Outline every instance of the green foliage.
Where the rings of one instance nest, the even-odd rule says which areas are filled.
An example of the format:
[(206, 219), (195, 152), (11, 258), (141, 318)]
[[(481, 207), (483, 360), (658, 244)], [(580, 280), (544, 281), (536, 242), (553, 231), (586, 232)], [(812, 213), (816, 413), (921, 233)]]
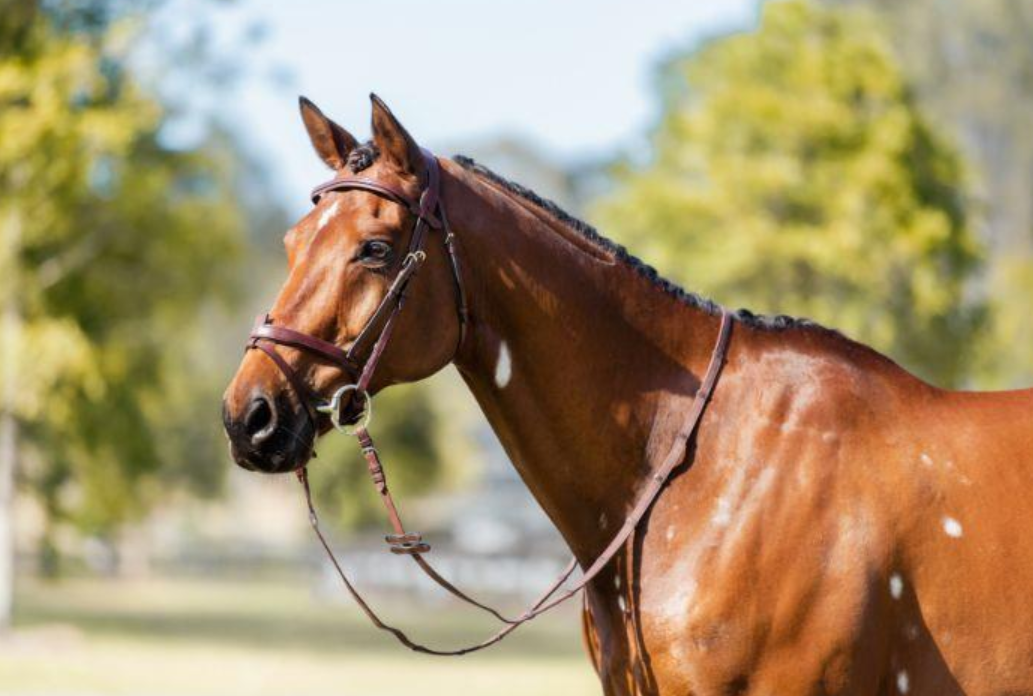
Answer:
[(625, 164), (616, 171), (617, 190), (595, 210), (602, 227), (688, 286), (732, 305), (743, 304), (763, 313), (805, 314), (880, 348), (920, 374), (948, 387), (963, 382), (985, 308), (965, 294), (965, 282), (979, 268), (980, 250), (968, 224), (960, 158), (929, 125), (916, 108), (893, 57), (871, 19), (862, 12), (830, 9), (795, 0), (766, 4), (758, 31), (721, 38), (668, 62), (661, 74), (663, 116), (652, 138), (652, 157), (644, 164)]
[(889, 35), (923, 109), (952, 132), (973, 164), (974, 188), (979, 201), (979, 230), (989, 249), (986, 278), (976, 291), (987, 296), (993, 315), (993, 327), (981, 343), (981, 357), (977, 371), (979, 384), (994, 387), (1028, 386), (1033, 380), (1033, 352), (1029, 349), (1033, 328), (1033, 314), (1030, 310), (1033, 282), (1033, 207), (1030, 194), (1033, 189), (1033, 37), (1033, 0), (969, 0), (949, 4), (935, 0), (849, 0), (849, 3), (872, 7), (889, 28)]
[(996, 258), (987, 286), (987, 292), (993, 303), (993, 323), (981, 342), (979, 373), (981, 382), (995, 388), (1012, 388), (1027, 387), (1033, 384), (1033, 313), (1033, 252), (1028, 251), (1004, 254)]
[(15, 411), (23, 425), (22, 483), (33, 487), (54, 519), (70, 519), (87, 532), (108, 533), (123, 520), (139, 515), (162, 494), (186, 478), (214, 488), (213, 472), (194, 465), (216, 461), (215, 446), (221, 451), (215, 407), (199, 412), (195, 395), (211, 392), (205, 371), (193, 368), (186, 350), (197, 309), (227, 296), (243, 227), (241, 212), (233, 202), (237, 157), (228, 143), (214, 138), (196, 149), (175, 150), (162, 143), (163, 106), (139, 86), (127, 68), (135, 31), (129, 22), (61, 28), (60, 18), (39, 10), (18, 30), (19, 44), (0, 54), (0, 216), (4, 240), (0, 248), (0, 305), (16, 311), (21, 331), (4, 334), (3, 351), (18, 362)]

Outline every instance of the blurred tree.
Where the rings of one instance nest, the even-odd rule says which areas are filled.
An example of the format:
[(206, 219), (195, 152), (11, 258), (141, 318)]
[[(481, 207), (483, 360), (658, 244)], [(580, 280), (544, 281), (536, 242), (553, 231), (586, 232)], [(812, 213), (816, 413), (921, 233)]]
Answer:
[(875, 9), (889, 28), (889, 35), (923, 109), (953, 134), (974, 166), (974, 184), (980, 204), (980, 234), (987, 240), (990, 252), (988, 272), (980, 289), (992, 301), (995, 320), (984, 344), (979, 380), (990, 386), (1017, 386), (1033, 382), (1033, 352), (1028, 349), (1033, 326), (1029, 289), (1033, 284), (1033, 70), (1033, 0), (967, 0), (958, 3), (935, 0), (834, 0), (839, 4), (861, 5)]
[(230, 141), (215, 134), (199, 147), (175, 150), (162, 142), (163, 107), (134, 80), (129, 68), (134, 27), (112, 10), (117, 3), (89, 2), (56, 3), (8, 2), (0, 16), (0, 300), (0, 336), (0, 627), (9, 622), (11, 574), (11, 501), (16, 481), (38, 494), (50, 525), (67, 520), (88, 533), (108, 536), (124, 521), (140, 515), (159, 497), (183, 482), (211, 488), (215, 447), (223, 449), (213, 406), (199, 417), (196, 395), (212, 392), (206, 373), (190, 364), (190, 334), (198, 308), (224, 297), (233, 288), (234, 264), (245, 220), (234, 198), (239, 158)]
[(979, 267), (980, 250), (967, 222), (960, 159), (918, 112), (890, 50), (867, 13), (827, 8), (801, 1), (766, 3), (758, 31), (717, 39), (687, 54), (673, 57), (661, 70), (662, 119), (653, 135), (651, 157), (617, 167), (617, 189), (595, 209), (603, 227), (681, 281), (728, 304), (739, 303), (764, 311), (809, 314), (885, 351), (921, 375), (947, 387), (963, 383), (985, 308), (965, 293), (965, 282)]

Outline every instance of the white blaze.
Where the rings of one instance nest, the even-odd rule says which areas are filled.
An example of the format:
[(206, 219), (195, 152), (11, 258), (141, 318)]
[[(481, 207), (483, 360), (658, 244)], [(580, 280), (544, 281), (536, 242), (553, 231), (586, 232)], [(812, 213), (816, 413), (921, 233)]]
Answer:
[(325, 227), (338, 211), (339, 201), (334, 201), (333, 204), (322, 213), (318, 221), (318, 229)]
[(949, 537), (956, 538), (962, 537), (963, 533), (963, 529), (961, 523), (957, 520), (949, 516), (943, 518), (943, 527), (944, 531)]
[(500, 345), (498, 359), (495, 371), (495, 382), (499, 388), (503, 388), (507, 386), (511, 378), (511, 374), (512, 368), (510, 355), (507, 344), (501, 341)]
[(908, 673), (904, 670), (901, 670), (897, 675), (897, 689), (902, 694), (907, 694), (910, 686)]

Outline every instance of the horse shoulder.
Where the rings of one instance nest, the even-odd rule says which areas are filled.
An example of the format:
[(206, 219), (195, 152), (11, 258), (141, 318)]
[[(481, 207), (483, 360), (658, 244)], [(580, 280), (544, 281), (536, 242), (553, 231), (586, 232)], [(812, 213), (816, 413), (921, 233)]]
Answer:
[(816, 683), (827, 693), (839, 693), (861, 673), (875, 675), (877, 615), (887, 593), (880, 587), (892, 548), (890, 533), (876, 500), (865, 490), (860, 474), (872, 452), (862, 444), (858, 431), (880, 427), (869, 391), (886, 386), (853, 365), (825, 357), (784, 352), (723, 376), (708, 422), (700, 434), (693, 468), (675, 480), (652, 514), (642, 553), (642, 609), (653, 666), (672, 680), (673, 690), (697, 693), (730, 693), (751, 685), (784, 693), (809, 693)]

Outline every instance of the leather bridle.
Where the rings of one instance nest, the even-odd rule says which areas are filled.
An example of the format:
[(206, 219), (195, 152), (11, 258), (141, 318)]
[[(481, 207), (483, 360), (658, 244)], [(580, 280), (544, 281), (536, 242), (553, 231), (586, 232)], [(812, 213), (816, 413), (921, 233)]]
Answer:
[[(722, 309), (720, 331), (707, 369), (685, 421), (665, 459), (651, 475), (619, 530), (575, 584), (562, 592), (557, 593), (578, 565), (575, 557), (535, 603), (517, 618), (509, 618), (487, 605), (465, 594), (437, 572), (423, 556), (431, 550), (419, 533), (406, 531), (388, 488), (385, 473), (375, 445), (367, 429), (371, 404), (368, 387), (391, 336), (405, 298), (405, 292), (426, 257), (425, 247), (429, 229), (442, 230), (455, 284), (456, 302), (460, 328), (456, 351), (461, 347), (467, 330), (468, 312), (454, 237), (449, 227), (441, 195), (441, 179), (438, 161), (430, 152), (423, 151), (426, 184), (415, 202), (393, 184), (360, 176), (339, 176), (313, 189), (313, 203), (330, 191), (364, 190), (400, 204), (416, 216), (409, 247), (401, 267), (380, 304), (347, 350), (317, 337), (274, 324), (269, 314), (260, 315), (251, 333), (246, 349), (259, 349), (275, 363), (290, 384), (312, 424), (313, 442), (318, 432), (318, 413), (327, 413), (335, 427), (357, 438), (374, 484), (385, 507), (393, 532), (385, 537), (392, 553), (410, 556), (431, 579), (460, 600), (488, 612), (506, 625), (489, 638), (475, 645), (453, 650), (434, 649), (412, 641), (403, 631), (383, 622), (351, 583), (322, 532), (312, 498), (306, 467), (296, 471), (305, 493), (311, 526), (348, 592), (375, 626), (390, 633), (402, 644), (415, 651), (431, 655), (452, 656), (478, 651), (499, 642), (521, 625), (575, 596), (607, 566), (629, 539), (662, 490), (673, 470), (686, 459), (689, 443), (697, 429), (723, 365), (732, 328), (732, 316)], [(355, 382), (339, 388), (329, 400), (322, 400), (275, 349), (275, 345), (284, 345), (307, 352), (342, 369), (347, 376), (358, 375)], [(350, 431), (343, 422), (343, 412), (350, 399), (345, 396), (362, 397), (366, 419)], [(359, 356), (371, 345), (364, 363)]]
[[(337, 429), (343, 429), (342, 414), (350, 399), (343, 398), (351, 393), (362, 400), (367, 410), (370, 404), (368, 389), (378, 364), (389, 341), (404, 302), (406, 288), (427, 258), (425, 249), (429, 228), (444, 231), (443, 243), (447, 253), (454, 282), (459, 330), (456, 353), (464, 340), (468, 318), (467, 306), (453, 234), (450, 230), (440, 196), (440, 170), (436, 157), (423, 149), (426, 183), (418, 200), (414, 201), (394, 184), (362, 176), (338, 176), (316, 187), (310, 195), (316, 205), (325, 194), (336, 191), (363, 190), (399, 204), (416, 216), (408, 249), (400, 268), (383, 299), (347, 350), (317, 337), (275, 324), (269, 314), (258, 315), (246, 348), (262, 350), (273, 361), (288, 381), (311, 422), (314, 437), (318, 430), (318, 412), (326, 413)], [(329, 400), (323, 400), (305, 384), (292, 367), (276, 351), (272, 344), (284, 345), (314, 354), (322, 360), (338, 367), (356, 380), (338, 389)], [(370, 343), (372, 347), (364, 362), (360, 363), (360, 357)]]

